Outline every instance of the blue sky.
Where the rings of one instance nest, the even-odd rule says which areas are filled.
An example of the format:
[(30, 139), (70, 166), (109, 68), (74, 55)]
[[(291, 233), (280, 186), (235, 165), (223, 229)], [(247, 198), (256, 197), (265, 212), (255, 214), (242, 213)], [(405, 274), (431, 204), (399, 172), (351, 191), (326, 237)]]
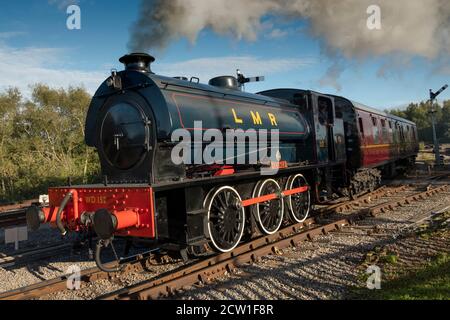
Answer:
[[(386, 61), (384, 57), (342, 62), (343, 72), (339, 80), (340, 89), (319, 82), (335, 61), (322, 53), (320, 43), (306, 32), (306, 22), (297, 20), (283, 21), (267, 15), (263, 21), (263, 25), (270, 25), (272, 29), (262, 30), (257, 41), (236, 40), (230, 37), (218, 35), (209, 30), (202, 31), (195, 44), (180, 38), (163, 51), (151, 52), (157, 59), (153, 67), (155, 72), (171, 76), (199, 76), (204, 83), (217, 74), (234, 74), (237, 67), (250, 76), (266, 75), (266, 82), (246, 86), (248, 91), (252, 92), (277, 87), (297, 87), (342, 95), (380, 109), (402, 106), (408, 103), (426, 99), (430, 88), (436, 90), (449, 81), (450, 73), (435, 72), (433, 65), (423, 58), (414, 58), (408, 66), (381, 76), (377, 75), (380, 68)], [(0, 79), (0, 90), (15, 85), (29, 95), (29, 86), (37, 82), (47, 83), (52, 86), (84, 85), (92, 93), (112, 68), (122, 69), (117, 59), (128, 51), (127, 46), (130, 28), (138, 15), (140, 0), (118, 1), (94, 0), (80, 0), (82, 30), (70, 30), (66, 28), (66, 7), (72, 1), (44, 0), (22, 0), (2, 3), (0, 14), (0, 67), (2, 71)], [(450, 90), (442, 94), (441, 99), (450, 99)]]

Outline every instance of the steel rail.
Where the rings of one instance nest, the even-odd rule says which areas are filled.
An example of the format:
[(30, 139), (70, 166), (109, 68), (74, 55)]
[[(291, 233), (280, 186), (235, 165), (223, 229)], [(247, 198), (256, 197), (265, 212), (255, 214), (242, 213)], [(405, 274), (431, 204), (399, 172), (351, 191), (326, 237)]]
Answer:
[(401, 207), (402, 206), (407, 205), (415, 201), (422, 200), (426, 198), (447, 190), (449, 186), (448, 185), (444, 185), (435, 188), (414, 194), (410, 196), (405, 197), (400, 200), (396, 200), (387, 202), (368, 209), (367, 210), (368, 214), (375, 215), (379, 213), (383, 213), (388, 211), (393, 210), (397, 207)]
[(23, 225), (26, 224), (26, 208), (22, 208), (24, 209), (17, 209), (13, 211), (11, 211), (0, 213), (0, 228), (6, 228), (10, 227)]
[(302, 241), (312, 240), (319, 235), (323, 235), (335, 230), (338, 230), (351, 222), (347, 219), (343, 219), (321, 226), (309, 228), (316, 221), (312, 218), (307, 221), (306, 224), (299, 224), (283, 229), (275, 234), (261, 237), (249, 243), (243, 244), (230, 253), (224, 253), (202, 261), (198, 263), (154, 280), (146, 281), (136, 285), (125, 288), (109, 294), (97, 298), (100, 300), (144, 300), (155, 299), (172, 294), (179, 290), (197, 283), (206, 283), (244, 264), (256, 261), (262, 256), (270, 254), (277, 254), (283, 249), (291, 246), (295, 246)]
[(328, 213), (332, 212), (337, 213), (341, 213), (345, 211), (354, 209), (354, 208), (359, 206), (363, 203), (367, 204), (374, 200), (378, 199), (389, 194), (399, 192), (405, 191), (408, 187), (408, 185), (403, 185), (398, 187), (388, 188), (387, 186), (383, 186), (372, 192), (362, 195), (356, 199), (343, 202), (332, 205), (326, 208), (326, 212)]
[[(0, 293), (0, 300), (27, 300), (36, 299), (49, 294), (66, 290), (67, 288), (67, 281), (70, 275), (61, 275), (61, 276), (34, 284), (2, 293)], [(119, 277), (121, 274), (109, 274), (100, 270), (99, 268), (94, 267), (88, 269), (82, 270), (80, 274), (80, 281), (84, 283), (88, 283), (103, 279), (113, 279)], [(146, 261), (148, 260), (152, 252), (136, 255), (127, 259), (123, 262), (126, 266), (123, 272), (128, 272), (132, 270), (142, 270)], [(112, 262), (105, 265), (111, 267), (115, 266), (117, 262)]]
[(11, 256), (0, 256), (0, 268), (7, 268), (13, 266), (22, 265), (31, 261), (37, 261), (35, 260), (51, 257), (58, 253), (63, 252), (71, 248), (73, 244), (67, 243), (59, 243), (41, 247), (40, 247), (20, 252)]
[[(64, 275), (59, 277), (41, 282), (28, 286), (10, 291), (0, 294), (0, 300), (25, 300), (34, 299), (56, 292), (62, 291), (67, 289), (67, 283), (68, 275)], [(108, 274), (95, 267), (82, 271), (80, 280), (85, 283), (96, 281), (100, 279), (111, 279), (120, 276), (120, 273), (116, 274)], [(141, 269), (150, 256), (148, 255), (139, 255), (130, 260), (125, 262), (126, 266), (124, 272), (128, 272), (137, 268)], [(313, 217), (303, 223), (288, 227), (269, 237), (282, 237), (286, 234), (296, 232), (303, 229), (314, 222)], [(267, 241), (268, 237), (260, 237), (248, 244), (242, 246), (247, 246), (251, 247), (256, 246), (261, 246)], [(205, 261), (201, 260), (200, 262), (194, 264), (189, 267), (195, 269), (204, 267)], [(237, 249), (228, 255), (233, 255), (242, 250), (239, 246)], [(170, 277), (175, 277), (180, 273), (175, 272), (168, 276)], [(111, 263), (106, 265), (113, 267), (116, 263)], [(217, 259), (216, 256), (209, 259)]]
[(0, 206), (0, 213), (11, 211), (13, 211), (30, 207), (32, 205), (39, 202), (39, 200), (35, 199), (33, 200), (28, 200), (18, 204), (6, 205), (4, 205)]

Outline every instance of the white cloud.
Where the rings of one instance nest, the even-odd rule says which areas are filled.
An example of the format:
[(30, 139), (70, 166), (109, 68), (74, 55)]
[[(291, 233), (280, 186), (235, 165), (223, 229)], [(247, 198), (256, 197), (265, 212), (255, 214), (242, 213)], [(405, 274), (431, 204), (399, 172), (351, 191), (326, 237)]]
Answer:
[[(43, 83), (56, 88), (74, 86), (84, 86), (92, 95), (108, 75), (110, 68), (88, 71), (84, 70), (67, 68), (65, 57), (66, 50), (61, 48), (38, 48), (34, 47), (22, 48), (14, 48), (4, 45), (0, 41), (0, 68), (2, 76), (0, 80), (0, 91), (12, 87), (18, 87), (25, 96), (29, 97), (32, 91), (31, 86), (38, 83)], [(212, 77), (223, 75), (235, 75), (238, 68), (247, 76), (268, 76), (279, 73), (293, 71), (314, 64), (315, 60), (311, 58), (298, 59), (294, 58), (272, 58), (268, 59), (250, 56), (227, 56), (223, 57), (209, 57), (172, 63), (156, 62), (152, 69), (159, 74), (169, 76), (194, 76), (200, 78), (202, 83), (207, 83)]]
[(289, 32), (286, 30), (276, 29), (272, 29), (266, 36), (267, 38), (272, 39), (276, 39), (283, 38), (287, 36), (288, 36)]
[(48, 0), (48, 2), (50, 5), (54, 5), (58, 7), (58, 9), (62, 10), (66, 10), (68, 6), (73, 5), (73, 4), (78, 5), (80, 1), (78, 0)]
[(24, 96), (29, 97), (31, 93), (31, 86), (37, 83), (43, 83), (53, 87), (84, 86), (92, 95), (107, 75), (107, 71), (103, 72), (99, 71), (88, 71), (64, 68), (62, 56), (63, 58), (66, 49), (56, 48), (38, 48), (34, 47), (22, 48), (13, 48), (0, 44), (0, 68), (1, 72), (0, 83), (0, 91), (10, 87), (16, 87), (20, 89)]
[(15, 31), (12, 31), (8, 32), (0, 32), (0, 40), (5, 40), (16, 37), (26, 35), (26, 32)]
[(272, 58), (268, 59), (259, 57), (247, 56), (226, 56), (224, 57), (211, 57), (195, 59), (173, 63), (155, 63), (153, 69), (156, 73), (169, 76), (185, 76), (190, 77), (192, 76), (199, 77), (202, 83), (208, 82), (208, 80), (216, 76), (227, 75), (236, 75), (236, 69), (240, 69), (246, 76), (269, 76), (278, 73), (297, 70), (314, 64), (315, 60), (311, 58)]

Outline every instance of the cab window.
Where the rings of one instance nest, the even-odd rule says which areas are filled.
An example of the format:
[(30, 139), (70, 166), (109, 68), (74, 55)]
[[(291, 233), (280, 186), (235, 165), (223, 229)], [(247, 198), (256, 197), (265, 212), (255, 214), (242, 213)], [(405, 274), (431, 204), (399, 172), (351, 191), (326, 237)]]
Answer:
[(322, 125), (333, 124), (334, 122), (334, 118), (333, 105), (331, 100), (323, 97), (319, 97), (318, 100), (318, 113), (319, 123)]

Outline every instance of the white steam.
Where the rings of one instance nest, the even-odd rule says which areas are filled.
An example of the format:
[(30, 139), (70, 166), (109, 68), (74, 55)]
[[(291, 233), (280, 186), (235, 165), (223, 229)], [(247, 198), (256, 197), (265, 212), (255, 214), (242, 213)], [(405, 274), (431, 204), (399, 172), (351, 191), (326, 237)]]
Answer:
[[(450, 56), (450, 0), (348, 0), (215, 0), (143, 0), (141, 4), (140, 17), (132, 28), (129, 48), (134, 51), (165, 48), (172, 41), (182, 38), (187, 38), (194, 44), (201, 30), (210, 29), (219, 34), (230, 35), (238, 39), (255, 40), (263, 33), (269, 37), (280, 32), (264, 28), (262, 20), (269, 15), (279, 16), (288, 19), (302, 19), (308, 22), (310, 34), (321, 42), (324, 51), (328, 56), (360, 60), (370, 57), (387, 56), (403, 57), (402, 60), (418, 56), (432, 60)], [(368, 15), (367, 8), (375, 4), (381, 8), (381, 30), (370, 30), (367, 26)], [(339, 66), (333, 66), (323, 81), (331, 84), (340, 73)]]

